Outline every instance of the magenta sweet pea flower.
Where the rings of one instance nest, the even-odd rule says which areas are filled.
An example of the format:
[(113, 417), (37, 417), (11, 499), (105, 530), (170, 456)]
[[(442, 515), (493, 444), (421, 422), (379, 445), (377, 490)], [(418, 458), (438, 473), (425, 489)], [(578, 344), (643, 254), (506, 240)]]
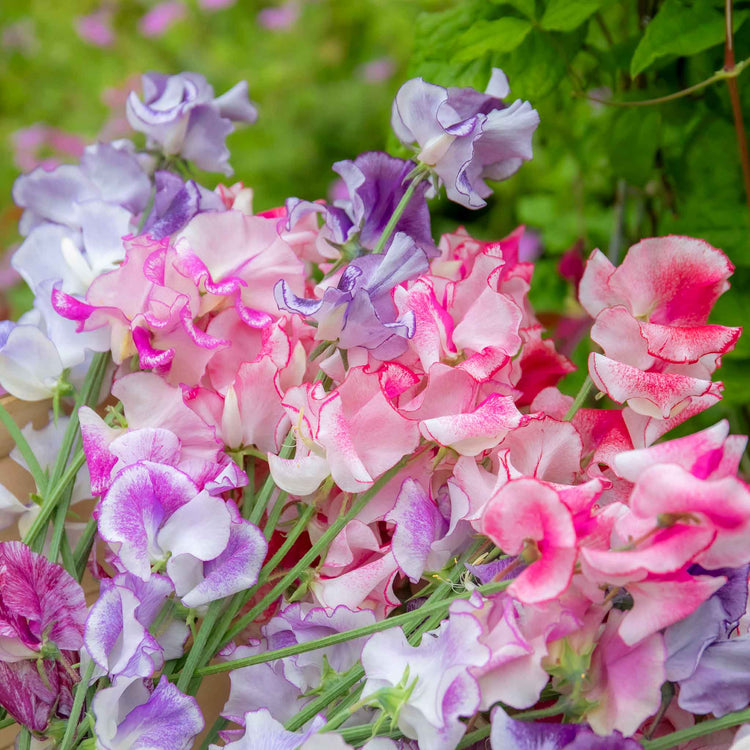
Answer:
[(524, 162), (532, 158), (531, 137), (539, 122), (539, 116), (529, 103), (518, 100), (508, 106), (502, 101), (510, 92), (506, 76), (501, 70), (494, 68), (486, 92), (482, 94), (470, 88), (446, 88), (425, 82), (421, 77), (405, 82), (394, 99), (391, 124), (397, 136), (405, 145), (417, 144), (419, 161), (433, 168), (445, 186), (448, 198), (469, 208), (482, 208), (491, 192), (484, 179), (504, 180), (516, 172)]
[(44, 654), (46, 644), (51, 644), (61, 650), (77, 651), (82, 646), (84, 627), (87, 611), (82, 588), (62, 567), (33, 552), (21, 542), (1, 542), (0, 547), (0, 662), (15, 662), (27, 659), (35, 659)]
[(257, 111), (247, 98), (247, 82), (241, 82), (216, 99), (213, 89), (201, 74), (187, 72), (172, 76), (149, 72), (142, 77), (144, 96), (143, 101), (132, 91), (127, 100), (127, 115), (132, 128), (146, 134), (150, 146), (161, 149), (166, 156), (179, 155), (193, 162), (201, 169), (232, 174), (232, 169), (228, 164), (229, 152), (225, 144), (225, 137), (234, 130), (234, 122), (254, 123), (257, 118)]

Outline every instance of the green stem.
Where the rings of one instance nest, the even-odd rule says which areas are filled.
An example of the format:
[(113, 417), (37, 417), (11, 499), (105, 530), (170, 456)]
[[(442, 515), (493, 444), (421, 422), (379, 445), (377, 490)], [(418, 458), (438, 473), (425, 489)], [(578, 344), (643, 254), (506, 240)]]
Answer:
[(97, 528), (96, 520), (93, 517), (88, 520), (77, 545), (73, 553), (76, 569), (76, 577), (79, 582), (83, 576), (93, 543)]
[(34, 480), (39, 494), (43, 495), (47, 486), (47, 478), (29, 444), (18, 426), (15, 422), (10, 414), (0, 401), (0, 420), (6, 428), (21, 453)]
[[(362, 743), (372, 738), (373, 724), (366, 724), (344, 728), (337, 731), (347, 743), (355, 743), (355, 746), (359, 746)], [(382, 737), (398, 739), (404, 736), (400, 730), (397, 729), (385, 732), (378, 732), (377, 737)]]
[(485, 726), (466, 734), (456, 747), (456, 750), (461, 750), (470, 747), (479, 741), (488, 737), (491, 731), (491, 726), (489, 724)]
[(19, 735), (18, 740), (18, 750), (30, 750), (31, 744), (31, 735), (29, 730), (25, 727), (23, 727)]
[(703, 736), (742, 724), (750, 721), (750, 707), (740, 711), (731, 713), (719, 718), (706, 720), (692, 726), (649, 741), (642, 741), (645, 750), (664, 750), (679, 745), (695, 738)]
[(186, 692), (196, 670), (203, 655), (203, 650), (209, 639), (214, 625), (221, 614), (225, 600), (220, 600), (211, 603), (188, 655), (187, 659), (178, 679), (177, 688), (183, 692)]
[(577, 412), (584, 402), (589, 394), (593, 386), (593, 382), (588, 374), (573, 402), (573, 403), (563, 419), (566, 421), (570, 421)]
[[(453, 585), (458, 581), (465, 571), (465, 563), (474, 557), (486, 542), (484, 539), (480, 539), (462, 554), (448, 575), (447, 580), (442, 581), (432, 592), (419, 610), (423, 611), (425, 605), (432, 605), (449, 597), (454, 593)], [(408, 627), (404, 629), (410, 645), (415, 646), (419, 644), (424, 633), (437, 627), (444, 617), (444, 612), (437, 611), (429, 617), (420, 622), (416, 622), (416, 626), (410, 633)], [(356, 702), (358, 698), (358, 692), (355, 691), (344, 698), (335, 710), (340, 711)], [(355, 674), (357, 679), (340, 692), (347, 690), (364, 676), (364, 670), (360, 666)], [(313, 706), (314, 702), (303, 710), (306, 711)], [(306, 717), (305, 721), (312, 717), (314, 713)], [(293, 728), (287, 725), (288, 730)]]
[[(229, 638), (225, 640), (225, 636), (234, 618), (245, 603), (260, 587), (270, 574), (283, 559), (299, 536), (306, 527), (309, 520), (315, 511), (314, 506), (308, 506), (299, 517), (295, 526), (287, 536), (285, 541), (269, 562), (264, 565), (259, 575), (259, 582), (248, 590), (235, 595), (220, 621), (216, 625), (214, 634), (206, 647), (207, 662)], [(202, 670), (198, 669), (196, 674), (202, 674)]]
[(53, 485), (49, 495), (45, 497), (39, 512), (24, 537), (24, 543), (32, 547), (41, 537), (42, 531), (46, 531), (49, 520), (57, 507), (58, 501), (64, 494), (69, 484), (75, 481), (79, 471), (85, 462), (85, 455), (81, 449), (60, 479)]
[[(273, 492), (277, 488), (270, 472), (258, 494), (255, 499), (252, 510), (248, 518), (253, 525), (258, 525), (266, 509), (268, 503)], [(291, 458), (295, 451), (295, 442), (293, 430), (289, 431), (279, 452), (279, 457), (284, 459)]]
[(216, 741), (219, 737), (219, 733), (225, 726), (228, 722), (228, 720), (220, 716), (216, 720), (201, 744), (199, 750), (207, 750), (210, 744)]
[(81, 712), (88, 687), (88, 683), (93, 674), (95, 663), (90, 659), (85, 671), (75, 689), (73, 705), (66, 726), (65, 733), (59, 747), (59, 750), (69, 750), (73, 743)]
[[(421, 622), (426, 615), (440, 612), (443, 618), (450, 605), (450, 601), (437, 601), (430, 604), (426, 603), (414, 611), (392, 617), (358, 628), (309, 641), (239, 659), (208, 666), (196, 671), (203, 676), (229, 671), (328, 647), (366, 636), (395, 627)], [(511, 581), (496, 582), (477, 588), (482, 593), (488, 595), (503, 591)], [(473, 592), (466, 591), (458, 594), (451, 600), (469, 598)]]
[[(44, 498), (38, 515), (25, 537), (24, 542), (35, 551), (40, 552), (44, 543), (48, 522), (68, 483), (72, 481), (85, 460), (82, 453), (66, 468), (70, 453), (79, 434), (78, 410), (81, 406), (95, 404), (109, 359), (109, 352), (95, 354), (81, 389), (78, 394), (66, 429), (61, 444), (58, 456), (47, 483), (50, 494)], [(80, 461), (79, 466), (75, 467), (76, 461)]]
[(0, 721), (0, 730), (11, 726), (16, 723), (16, 720), (12, 717), (7, 716)]
[(628, 107), (650, 106), (675, 100), (695, 93), (717, 82), (736, 78), (742, 73), (744, 69), (750, 62), (750, 57), (738, 63), (732, 70), (722, 69), (703, 81), (674, 93), (660, 97), (646, 100), (626, 101), (619, 101), (604, 99), (587, 94), (579, 94), (592, 101), (611, 106)]
[(379, 254), (383, 252), (397, 224), (408, 204), (414, 194), (417, 187), (428, 175), (428, 168), (419, 166), (412, 180), (389, 220), (372, 252), (374, 254)]

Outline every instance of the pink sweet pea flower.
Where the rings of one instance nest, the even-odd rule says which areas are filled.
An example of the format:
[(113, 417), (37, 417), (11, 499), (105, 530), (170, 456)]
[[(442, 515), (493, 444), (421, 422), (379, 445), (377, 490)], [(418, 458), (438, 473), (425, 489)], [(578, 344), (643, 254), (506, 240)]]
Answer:
[(140, 20), (138, 24), (139, 33), (146, 37), (157, 37), (161, 36), (165, 33), (176, 23), (184, 18), (186, 14), (186, 6), (179, 0), (167, 0), (164, 2), (160, 2), (148, 11)]
[(278, 486), (294, 494), (311, 494), (329, 473), (341, 489), (348, 492), (361, 492), (373, 483), (376, 478), (396, 464), (402, 457), (413, 452), (420, 440), (417, 423), (403, 417), (392, 405), (379, 374), (361, 366), (349, 369), (344, 383), (327, 395), (320, 383), (289, 388), (283, 402), (297, 435), (297, 453), (295, 459), (283, 459), (269, 453), (269, 468)]
[(483, 532), (507, 554), (518, 555), (528, 566), (514, 581), (508, 589), (510, 595), (525, 603), (545, 602), (559, 596), (567, 589), (572, 578), (577, 555), (575, 530), (570, 512), (553, 487), (537, 480), (521, 478), (510, 482), (502, 487), (488, 502), (482, 520)]
[(671, 236), (644, 240), (631, 248), (620, 267), (616, 269), (600, 251), (595, 251), (590, 258), (579, 286), (579, 299), (589, 314), (596, 318), (591, 336), (604, 349), (604, 354), (592, 353), (589, 359), (589, 374), (597, 387), (619, 403), (627, 403), (631, 409), (645, 416), (667, 420), (694, 403), (705, 403), (708, 396), (718, 396), (722, 385), (711, 382), (711, 375), (720, 363), (722, 355), (733, 349), (741, 329), (705, 324), (712, 306), (729, 285), (727, 280), (734, 268), (724, 254), (701, 240)]

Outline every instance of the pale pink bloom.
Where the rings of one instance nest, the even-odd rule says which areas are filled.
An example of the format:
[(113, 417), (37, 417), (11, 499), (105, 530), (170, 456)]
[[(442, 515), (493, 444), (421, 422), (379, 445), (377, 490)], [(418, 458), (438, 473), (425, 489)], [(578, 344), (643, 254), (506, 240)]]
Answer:
[(146, 37), (157, 37), (162, 35), (168, 31), (174, 24), (183, 19), (186, 15), (186, 6), (179, 0), (164, 0), (153, 7), (139, 20), (138, 29), (141, 34)]
[(114, 44), (115, 38), (112, 26), (113, 15), (111, 10), (102, 8), (86, 16), (80, 16), (76, 19), (75, 28), (80, 38), (89, 43), (101, 47), (109, 47)]
[(389, 58), (381, 58), (371, 61), (361, 66), (359, 72), (362, 78), (366, 81), (373, 83), (385, 81), (392, 77), (395, 72), (396, 68), (394, 61)]
[(456, 600), (451, 604), (450, 613), (472, 614), (483, 629), (478, 641), (489, 648), (491, 656), (485, 664), (471, 669), (471, 673), (478, 679), (481, 692), (480, 710), (487, 710), (499, 700), (517, 709), (529, 708), (539, 700), (539, 695), (549, 679), (549, 674), (541, 663), (548, 654), (548, 642), (562, 638), (578, 630), (582, 624), (582, 616), (590, 603), (577, 593), (540, 605), (522, 604), (504, 593), (485, 600), (476, 591), (469, 600)]
[[(69, 160), (69, 156), (79, 158), (83, 154), (86, 143), (81, 137), (47, 125), (37, 124), (32, 126), (15, 131), (12, 135), (12, 139), (14, 150), (14, 159), (16, 166), (24, 172), (28, 172), (40, 166), (49, 172), (60, 164), (62, 160)], [(43, 158), (42, 155), (45, 149), (49, 149), (52, 154)]]
[(291, 28), (297, 20), (299, 16), (299, 4), (293, 0), (290, 0), (279, 6), (273, 6), (262, 9), (258, 14), (257, 18), (259, 25), (269, 30), (276, 31), (285, 30)]
[(361, 492), (373, 483), (375, 478), (393, 466), (405, 455), (412, 453), (419, 442), (418, 424), (398, 414), (386, 394), (378, 374), (359, 367), (350, 369), (345, 380), (338, 388), (327, 394), (320, 383), (302, 385), (288, 390), (283, 402), (297, 435), (297, 451), (294, 459), (283, 459), (269, 454), (269, 467), (278, 486), (294, 494), (310, 494), (329, 473), (341, 489), (348, 492)]
[(664, 665), (665, 651), (662, 634), (656, 633), (633, 646), (626, 645), (617, 633), (623, 613), (614, 610), (609, 613), (608, 621), (595, 647), (587, 680), (592, 687), (584, 693), (587, 700), (596, 701), (597, 705), (588, 711), (585, 718), (597, 734), (606, 735), (618, 730), (627, 736), (634, 734), (643, 721), (656, 712), (661, 702), (661, 687), (665, 679)]

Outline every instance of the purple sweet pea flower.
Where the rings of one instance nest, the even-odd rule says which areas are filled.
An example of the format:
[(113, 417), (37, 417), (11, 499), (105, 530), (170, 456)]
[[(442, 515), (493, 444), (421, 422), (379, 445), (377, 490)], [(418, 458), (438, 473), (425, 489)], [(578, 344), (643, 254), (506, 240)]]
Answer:
[(143, 233), (147, 233), (157, 240), (177, 232), (186, 226), (195, 215), (207, 211), (224, 211), (225, 207), (219, 195), (201, 186), (193, 180), (185, 181), (171, 172), (160, 170), (155, 173), (155, 194), (153, 208), (143, 227)]
[(483, 665), (489, 657), (489, 650), (478, 642), (481, 631), (478, 621), (470, 615), (460, 615), (443, 622), (438, 630), (426, 634), (418, 647), (411, 647), (407, 642), (402, 630), (396, 628), (371, 636), (362, 652), (362, 662), (367, 678), (362, 695), (363, 699), (382, 688), (392, 688), (402, 682), (407, 664), (409, 669), (408, 684), (417, 681), (398, 715), (398, 726), (405, 736), (417, 740), (420, 747), (428, 747), (432, 750), (452, 750), (466, 731), (466, 726), (459, 718), (474, 715), (480, 703), (480, 691), (476, 680), (469, 672), (470, 667)]
[(142, 76), (144, 102), (133, 92), (128, 96), (126, 109), (128, 120), (134, 129), (146, 134), (149, 146), (161, 149), (166, 156), (178, 155), (195, 163), (199, 168), (231, 175), (233, 170), (228, 164), (229, 152), (225, 144), (226, 136), (234, 130), (233, 122), (253, 123), (257, 118), (257, 111), (247, 98), (247, 82), (240, 82), (222, 96), (215, 98), (213, 89), (201, 74), (185, 72), (171, 77), (153, 72)]
[[(263, 633), (267, 639), (269, 649), (274, 650), (284, 646), (307, 642), (373, 624), (376, 618), (370, 610), (354, 611), (343, 605), (330, 609), (315, 607), (308, 603), (296, 603), (288, 606), (264, 626)], [(285, 660), (284, 672), (287, 679), (299, 687), (302, 693), (318, 685), (323, 674), (323, 658), (336, 672), (344, 672), (358, 662), (364, 644), (363, 639), (354, 639), (327, 648), (296, 655)]]
[[(84, 637), (87, 650), (96, 663), (112, 676), (139, 677), (150, 677), (163, 666), (165, 660), (182, 657), (184, 643), (189, 633), (184, 621), (169, 616), (162, 620), (159, 616), (165, 606), (172, 606), (168, 598), (174, 590), (170, 581), (163, 576), (153, 575), (146, 583), (128, 574), (119, 574), (115, 578), (102, 581), (99, 597), (90, 610)], [(158, 618), (160, 622), (158, 631), (153, 632), (153, 626)]]
[(679, 683), (678, 703), (683, 709), (697, 714), (712, 713), (718, 716), (745, 708), (750, 702), (750, 633), (734, 638), (730, 637), (746, 610), (748, 595), (748, 578), (750, 564), (734, 569), (720, 569), (708, 571), (694, 565), (690, 572), (727, 576), (727, 582), (689, 616), (665, 630), (665, 644), (667, 649), (666, 678)]
[(133, 748), (148, 748), (152, 750), (187, 750), (192, 747), (195, 736), (204, 728), (204, 722), (195, 698), (183, 694), (163, 675), (156, 688), (150, 691), (146, 682), (138, 678), (118, 677), (111, 686), (96, 693), (91, 705), (95, 720), (96, 747), (102, 750), (129, 750)]
[(558, 724), (520, 721), (510, 718), (500, 706), (492, 710), (490, 744), (492, 750), (638, 750), (641, 746), (636, 740), (624, 738), (618, 731), (608, 736), (598, 736), (588, 726), (581, 724)]
[(77, 651), (82, 646), (84, 627), (87, 611), (82, 588), (63, 568), (31, 550), (21, 542), (0, 542), (0, 662), (15, 662), (44, 656), (48, 644), (59, 650)]
[[(325, 718), (319, 715), (314, 718), (305, 731), (301, 732), (293, 732), (286, 730), (282, 724), (272, 717), (268, 710), (262, 708), (258, 710), (245, 713), (242, 723), (245, 727), (245, 733), (241, 738), (223, 746), (235, 750), (322, 750), (327, 747), (336, 750), (349, 747), (345, 744), (336, 743), (336, 735), (326, 735), (322, 738), (327, 745), (308, 744), (308, 740), (325, 724)], [(220, 746), (212, 744), (209, 750), (220, 750)]]
[(417, 159), (432, 168), (445, 185), (448, 198), (468, 208), (481, 208), (491, 192), (484, 179), (504, 180), (516, 172), (524, 162), (532, 158), (531, 137), (539, 122), (539, 116), (529, 103), (517, 100), (508, 106), (502, 101), (510, 92), (505, 73), (494, 68), (486, 92), (482, 94), (470, 88), (444, 88), (417, 78), (406, 82), (397, 93), (392, 109), (392, 126), (399, 140), (406, 145), (416, 144), (420, 150)]
[[(350, 242), (357, 244), (351, 251), (362, 253), (361, 248), (373, 250), (408, 186), (407, 177), (416, 165), (412, 162), (396, 158), (382, 152), (361, 153), (354, 161), (347, 160), (335, 163), (332, 169), (342, 177), (342, 186), (346, 196), (334, 202), (334, 206), (291, 199), (287, 200), (288, 226), (293, 226), (304, 214), (314, 211), (323, 213), (326, 223), (321, 232), (322, 238), (340, 246)], [(396, 225), (395, 232), (401, 232), (412, 238), (417, 246), (430, 258), (439, 254), (431, 235), (430, 216), (425, 197), (429, 185), (424, 183), (419, 186)], [(386, 248), (394, 241), (392, 237)]]
[(414, 335), (414, 316), (411, 312), (397, 320), (397, 312), (391, 293), (396, 286), (423, 273), (428, 267), (427, 257), (407, 235), (398, 232), (385, 255), (368, 255), (354, 260), (345, 268), (336, 287), (331, 286), (325, 289), (322, 299), (308, 299), (297, 297), (283, 279), (274, 287), (274, 295), (280, 309), (318, 320), (317, 337), (322, 340), (337, 341), (342, 350), (359, 346), (370, 349), (375, 357), (384, 360), (395, 358), (406, 350), (406, 340)]
[(144, 460), (124, 467), (114, 479), (99, 507), (99, 533), (113, 548), (123, 569), (146, 582), (152, 576), (151, 565), (163, 566), (166, 562), (166, 571), (185, 607), (197, 607), (240, 591), (255, 583), (267, 549), (267, 542), (259, 529), (240, 517), (235, 507), (205, 490), (200, 491), (188, 475), (171, 466)]

